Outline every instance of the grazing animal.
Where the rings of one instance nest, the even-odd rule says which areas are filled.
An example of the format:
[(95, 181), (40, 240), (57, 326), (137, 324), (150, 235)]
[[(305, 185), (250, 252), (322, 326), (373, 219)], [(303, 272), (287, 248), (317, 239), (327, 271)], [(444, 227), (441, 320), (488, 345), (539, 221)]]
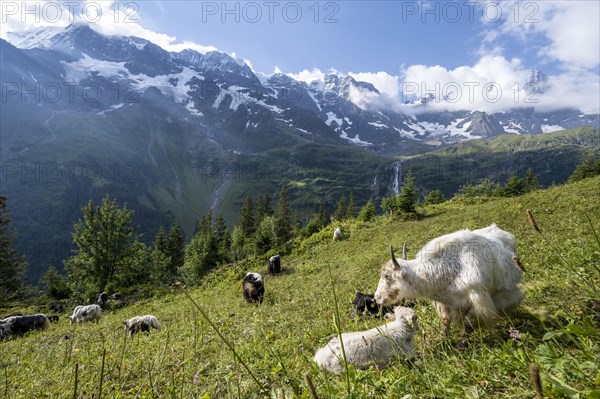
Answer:
[(424, 298), (432, 300), (443, 324), (443, 332), (447, 335), (451, 321), (460, 324), (468, 331), (475, 327), (488, 325), (500, 316), (507, 314), (516, 308), (524, 297), (519, 287), (522, 273), (512, 260), (516, 248), (516, 241), (513, 235), (500, 229), (495, 224), (476, 231), (462, 230), (433, 239), (418, 252), (413, 260), (397, 259), (390, 246), (391, 260), (382, 267), (378, 287), (374, 298), (379, 305), (390, 305), (404, 299)]
[(265, 291), (263, 278), (261, 274), (257, 273), (248, 273), (244, 278), (242, 283), (243, 289), (243, 296), (248, 303), (262, 303), (264, 296)]
[(32, 330), (46, 330), (49, 326), (50, 322), (47, 316), (43, 314), (34, 314), (36, 315), (24, 316), (13, 316), (0, 320), (0, 336), (3, 338), (11, 336), (22, 336), (26, 333)]
[(269, 269), (268, 267), (269, 274), (273, 275), (278, 274), (281, 272), (281, 262), (280, 255), (276, 255), (271, 257), (270, 256), (269, 263)]
[(97, 304), (98, 304), (102, 307), (105, 305), (109, 298), (109, 296), (107, 292), (102, 292), (97, 298)]
[(337, 227), (334, 231), (333, 236), (333, 240), (336, 241), (341, 241), (342, 239), (342, 231), (340, 227)]
[[(366, 331), (343, 333), (341, 337), (343, 342), (347, 363), (351, 364), (360, 369), (366, 369), (373, 364), (379, 367), (386, 367), (398, 354), (411, 355), (414, 350), (413, 337), (418, 328), (416, 316), (413, 310), (409, 308), (399, 306), (394, 309), (394, 313), (386, 314), (386, 324)], [(341, 374), (344, 368), (343, 363), (343, 356), (339, 336), (334, 336), (328, 344), (318, 350), (314, 357), (314, 361), (322, 368), (337, 374)]]
[(73, 313), (69, 318), (70, 324), (76, 323), (80, 323), (90, 321), (94, 321), (98, 322), (100, 320), (102, 311), (99, 305), (95, 304), (83, 306), (78, 306), (74, 309)]
[(381, 308), (376, 302), (373, 294), (365, 294), (357, 290), (353, 302), (352, 302), (355, 308), (355, 314), (361, 314), (367, 312), (374, 315), (378, 314), (381, 311), (382, 316), (393, 311), (391, 307), (385, 307)]
[(137, 316), (130, 319), (124, 321), (126, 331), (129, 330), (129, 337), (133, 336), (136, 332), (150, 332), (150, 328), (154, 328), (160, 331), (161, 326), (158, 320), (155, 316), (151, 315), (145, 315), (143, 316)]
[(112, 300), (118, 301), (122, 299), (122, 294), (117, 292), (115, 293), (113, 293), (111, 297)]

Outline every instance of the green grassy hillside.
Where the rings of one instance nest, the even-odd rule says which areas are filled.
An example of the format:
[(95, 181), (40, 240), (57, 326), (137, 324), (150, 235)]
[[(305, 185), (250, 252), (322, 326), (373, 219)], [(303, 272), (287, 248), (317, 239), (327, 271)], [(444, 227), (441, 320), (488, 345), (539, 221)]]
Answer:
[[(589, 216), (596, 231), (600, 231), (600, 177), (523, 196), (474, 205), (454, 201), (427, 210), (425, 219), (401, 223), (381, 217), (368, 224), (355, 222), (342, 227), (349, 234), (343, 242), (331, 242), (331, 228), (300, 242), (291, 255), (282, 257), (283, 275), (266, 278), (266, 298), (262, 306), (247, 305), (242, 299), (240, 281), (247, 271), (265, 272), (267, 262), (260, 260), (220, 268), (207, 277), (202, 287), (187, 290), (247, 365), (260, 384), (265, 385), (273, 398), (311, 397), (303, 375), (310, 373), (320, 398), (526, 398), (535, 397), (527, 366), (532, 362), (540, 364), (546, 397), (598, 397), (599, 384), (600, 335), (579, 312), (586, 300), (597, 295), (600, 284), (600, 249), (585, 215)], [(1, 365), (0, 396), (8, 398), (74, 398), (75, 371), (78, 367), (77, 398), (97, 398), (102, 384), (102, 397), (125, 398), (262, 398), (257, 384), (183, 292), (176, 291), (106, 314), (99, 324), (69, 325), (65, 315), (46, 332), (33, 333), (25, 337), (0, 343)], [(333, 284), (338, 297), (342, 331), (362, 330), (382, 324), (378, 319), (351, 319), (353, 290), (375, 291), (380, 267), (387, 260), (389, 243), (399, 247), (404, 240), (409, 241), (409, 257), (431, 238), (462, 228), (477, 228), (494, 223), (515, 234), (518, 240), (520, 257), (525, 268), (524, 285), (526, 296), (517, 313), (487, 331), (478, 331), (468, 339), (466, 349), (456, 328), (448, 339), (441, 336), (438, 318), (428, 301), (419, 301), (415, 308), (422, 329), (416, 340), (419, 355), (412, 361), (400, 359), (384, 370), (351, 371), (346, 379), (320, 372), (310, 359), (335, 331)], [(121, 326), (124, 318), (153, 313), (164, 325), (161, 332), (127, 338)], [(543, 233), (557, 246), (570, 265), (566, 267), (548, 244), (528, 224), (525, 210), (531, 208)], [(521, 339), (511, 340), (508, 329), (519, 330)], [(565, 326), (575, 333), (569, 336), (558, 331)]]
[(438, 187), (448, 196), (454, 194), (460, 186), (467, 182), (474, 182), (484, 177), (504, 184), (514, 173), (522, 178), (530, 167), (538, 177), (541, 184), (545, 186), (566, 181), (578, 163), (585, 157), (597, 157), (600, 153), (600, 130), (596, 128), (583, 127), (545, 134), (529, 135), (508, 134), (486, 139), (465, 141), (437, 151), (402, 159), (403, 170), (412, 169), (423, 194)]

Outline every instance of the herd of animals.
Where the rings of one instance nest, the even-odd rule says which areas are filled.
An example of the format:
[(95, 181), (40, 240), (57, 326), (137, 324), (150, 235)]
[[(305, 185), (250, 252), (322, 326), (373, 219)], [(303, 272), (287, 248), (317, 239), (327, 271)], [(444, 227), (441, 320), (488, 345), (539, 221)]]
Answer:
[[(404, 301), (418, 298), (431, 300), (441, 320), (444, 334), (448, 334), (451, 323), (458, 324), (467, 335), (475, 328), (489, 326), (498, 319), (507, 315), (519, 305), (523, 297), (520, 287), (523, 268), (516, 255), (516, 241), (515, 236), (493, 224), (478, 230), (462, 230), (435, 238), (426, 244), (410, 261), (407, 257), (405, 241), (401, 259), (397, 258), (390, 246), (390, 260), (381, 267), (379, 284), (374, 294), (365, 294), (357, 291), (353, 304), (356, 312), (382, 315), (386, 323), (378, 327), (365, 331), (349, 332), (336, 336), (316, 352), (313, 360), (324, 369), (339, 375), (344, 369), (344, 363), (363, 369), (373, 366), (384, 367), (398, 356), (414, 356), (414, 335), (419, 328), (415, 312), (409, 307), (398, 305)], [(14, 315), (0, 320), (0, 337), (21, 336), (32, 330), (44, 330), (48, 328), (52, 317), (57, 322), (57, 316), (48, 317), (42, 313), (30, 316)], [(243, 298), (249, 303), (262, 304), (265, 294), (264, 278), (260, 273), (249, 272), (242, 281)], [(100, 320), (102, 308), (109, 298), (107, 293), (101, 293), (96, 304), (77, 306), (69, 318), (70, 323), (80, 323)], [(154, 315), (134, 316), (124, 322), (124, 328), (130, 337), (139, 332), (149, 333), (152, 328), (160, 330), (160, 323)], [(275, 275), (281, 273), (281, 256), (275, 255), (269, 259), (268, 274)], [(334, 230), (333, 241), (342, 241), (342, 232), (339, 227)]]

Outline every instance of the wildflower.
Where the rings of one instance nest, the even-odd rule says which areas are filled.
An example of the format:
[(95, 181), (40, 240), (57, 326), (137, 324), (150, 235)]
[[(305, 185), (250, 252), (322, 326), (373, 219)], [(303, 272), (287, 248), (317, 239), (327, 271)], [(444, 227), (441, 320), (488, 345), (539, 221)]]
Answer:
[(194, 385), (198, 385), (199, 383), (199, 370), (197, 371), (196, 372), (193, 377), (193, 383)]
[(521, 332), (515, 329), (508, 329), (510, 337), (513, 341), (521, 341), (522, 339)]

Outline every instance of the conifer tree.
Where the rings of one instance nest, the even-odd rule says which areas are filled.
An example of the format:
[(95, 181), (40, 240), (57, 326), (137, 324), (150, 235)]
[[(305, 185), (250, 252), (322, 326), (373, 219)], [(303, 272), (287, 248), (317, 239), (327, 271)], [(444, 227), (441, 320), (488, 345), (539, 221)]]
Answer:
[(321, 200), (319, 208), (318, 217), (320, 228), (327, 226), (330, 222), (331, 217), (330, 216), (325, 207), (325, 205)]
[(332, 218), (338, 221), (341, 221), (345, 219), (347, 212), (347, 202), (346, 197), (343, 193), (342, 195), (333, 214)]
[(293, 237), (293, 219), (285, 186), (282, 186), (280, 191), (276, 208), (274, 215), (275, 231), (278, 246), (284, 244)]
[(529, 168), (523, 180), (524, 190), (525, 193), (530, 193), (528, 192), (534, 191), (540, 188), (539, 180), (538, 179), (531, 168)]
[(229, 255), (231, 248), (232, 239), (223, 216), (219, 215), (216, 221), (215, 226), (215, 230), (218, 244), (219, 262), (228, 261), (230, 256)]
[(256, 230), (256, 225), (253, 200), (251, 196), (247, 196), (244, 201), (244, 203), (240, 211), (240, 217), (238, 225), (243, 235), (247, 238), (251, 238)]
[(524, 183), (517, 175), (513, 174), (509, 179), (504, 187), (502, 191), (504, 196), (508, 197), (517, 196), (523, 194), (524, 190)]
[(186, 278), (197, 281), (206, 273), (217, 265), (219, 261), (219, 243), (214, 224), (212, 209), (207, 214), (203, 216), (199, 224), (198, 232), (194, 236), (186, 248), (185, 255), (184, 265), (182, 269)]
[(403, 182), (401, 191), (398, 197), (398, 207), (400, 211), (406, 214), (416, 214), (417, 197), (417, 193), (415, 179), (411, 171), (410, 170)]
[(267, 193), (265, 194), (264, 205), (264, 211), (265, 215), (269, 216), (273, 216), (274, 215), (274, 211), (271, 204), (271, 199), (269, 194)]
[(266, 215), (265, 202), (263, 197), (262, 194), (259, 194), (256, 204), (255, 217), (255, 221), (257, 225), (259, 224)]
[(588, 158), (576, 166), (576, 167), (571, 175), (568, 179), (569, 184), (580, 180), (600, 175), (600, 159), (594, 162), (594, 161)]
[(372, 199), (372, 197), (365, 205), (361, 210), (358, 217), (359, 220), (367, 222), (372, 220), (376, 215), (376, 210), (375, 205)]
[(351, 191), (348, 204), (347, 206), (345, 216), (346, 214), (346, 219), (354, 219), (356, 216), (356, 207), (354, 201), (353, 191)]
[(172, 267), (176, 270), (182, 266), (184, 262), (185, 244), (185, 238), (183, 232), (181, 228), (177, 223), (173, 223), (170, 228), (167, 240), (167, 249), (166, 254), (170, 257), (171, 261)]
[(166, 254), (167, 250), (167, 239), (165, 233), (164, 227), (161, 225), (156, 235), (154, 243), (154, 248)]
[(0, 304), (6, 304), (16, 299), (22, 298), (25, 294), (26, 282), (26, 272), (27, 264), (24, 257), (19, 255), (14, 247), (15, 231), (11, 224), (11, 219), (10, 214), (7, 208), (7, 197), (0, 195)]
[(275, 245), (277, 240), (274, 221), (271, 216), (265, 216), (259, 225), (256, 233), (254, 243), (255, 249), (257, 254), (263, 254), (267, 252)]

